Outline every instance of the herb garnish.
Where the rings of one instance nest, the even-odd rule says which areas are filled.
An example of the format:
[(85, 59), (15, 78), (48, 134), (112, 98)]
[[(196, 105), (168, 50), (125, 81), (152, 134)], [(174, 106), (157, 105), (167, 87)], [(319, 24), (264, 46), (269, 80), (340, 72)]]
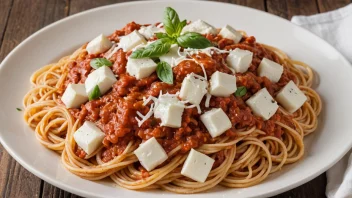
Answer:
[(162, 61), (158, 63), (156, 70), (157, 75), (160, 80), (164, 82), (169, 84), (173, 84), (173, 74), (171, 66), (166, 62)]
[(169, 50), (171, 46), (171, 42), (169, 38), (162, 38), (158, 40), (149, 45), (145, 48), (143, 49), (139, 49), (133, 52), (130, 57), (133, 58), (137, 59), (140, 58), (147, 58), (145, 57), (154, 58), (159, 57), (164, 54), (166, 54)]
[(244, 96), (247, 92), (247, 88), (244, 86), (240, 86), (242, 87), (238, 87), (235, 93), (235, 96), (240, 97)]
[(177, 13), (173, 8), (167, 7), (164, 12), (164, 18), (163, 22), (166, 33), (155, 33), (158, 40), (149, 45), (145, 48), (139, 49), (133, 52), (130, 57), (138, 59), (139, 58), (147, 58), (147, 57), (151, 58), (160, 57), (168, 52), (172, 44), (177, 44), (182, 47), (186, 48), (201, 49), (212, 46), (211, 42), (200, 34), (193, 32), (187, 32), (181, 36), (182, 29), (187, 25), (187, 20), (180, 21), (179, 17)]
[(200, 34), (198, 33), (192, 32), (188, 32), (178, 37), (177, 40), (178, 44), (183, 47), (186, 48), (202, 49), (205, 48), (210, 47), (212, 46), (211, 42)]
[(100, 97), (101, 95), (101, 93), (98, 85), (96, 85), (92, 91), (93, 92), (89, 93), (89, 97), (88, 95), (89, 101), (94, 100)]
[(103, 66), (108, 66), (108, 67), (112, 66), (112, 61), (111, 63), (108, 59), (104, 58), (94, 58), (96, 59), (92, 59), (90, 62), (90, 66), (95, 69), (97, 69)]

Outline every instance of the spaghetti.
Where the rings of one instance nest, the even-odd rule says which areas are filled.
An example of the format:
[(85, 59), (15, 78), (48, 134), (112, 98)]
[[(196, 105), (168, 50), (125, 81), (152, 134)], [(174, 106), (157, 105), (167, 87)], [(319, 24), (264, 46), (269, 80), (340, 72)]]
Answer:
[[(179, 130), (158, 126), (159, 120), (150, 118), (139, 127), (135, 118), (137, 110), (146, 114), (149, 110), (149, 106), (143, 106), (142, 97), (155, 96), (160, 92), (176, 93), (180, 89), (181, 83), (186, 74), (193, 72), (200, 75), (209, 75), (218, 70), (231, 73), (224, 63), (227, 53), (212, 52), (211, 56), (201, 53), (192, 55), (173, 68), (176, 84), (168, 85), (159, 81), (155, 74), (141, 80), (137, 80), (126, 73), (125, 67), (129, 54), (120, 49), (114, 51), (110, 59), (114, 64), (111, 70), (120, 77), (109, 93), (97, 100), (91, 101), (75, 109), (67, 109), (60, 99), (68, 83), (83, 83), (90, 72), (89, 60), (96, 57), (103, 57), (104, 53), (94, 56), (87, 54), (86, 44), (69, 56), (62, 58), (56, 63), (45, 66), (34, 73), (30, 79), (32, 87), (24, 98), (24, 118), (27, 124), (35, 130), (36, 137), (42, 145), (61, 154), (61, 160), (66, 169), (82, 178), (90, 180), (99, 180), (109, 177), (120, 186), (133, 190), (162, 189), (178, 193), (195, 193), (205, 191), (219, 185), (234, 188), (241, 188), (255, 185), (263, 181), (271, 174), (278, 171), (286, 164), (293, 163), (301, 159), (304, 153), (304, 137), (314, 131), (318, 125), (318, 117), (323, 107), (319, 96), (312, 88), (314, 73), (310, 67), (303, 62), (292, 60), (283, 52), (276, 48), (255, 42), (254, 37), (244, 36), (238, 45), (222, 37), (209, 34), (205, 36), (222, 50), (231, 50), (238, 48), (253, 52), (254, 56), (248, 73), (236, 74), (239, 83), (248, 88), (248, 94), (241, 98), (233, 96), (227, 97), (211, 97), (208, 106), (221, 108), (230, 116), (234, 126), (221, 136), (212, 139), (199, 120), (196, 107), (185, 109), (182, 120), (182, 126)], [(295, 113), (290, 113), (280, 106), (275, 115), (269, 121), (264, 121), (250, 111), (243, 102), (263, 86), (274, 96), (289, 80), (293, 80), (308, 99)], [(181, 169), (191, 147), (216, 160), (204, 184), (194, 181), (181, 174)], [(137, 149), (140, 143), (152, 137), (156, 137), (167, 152), (168, 160), (149, 172), (142, 167), (133, 152)], [(88, 155), (78, 147), (73, 135), (85, 120), (97, 122), (98, 127), (107, 135), (99, 149)], [(259, 61), (263, 56), (284, 66), (283, 78), (277, 83), (270, 83), (255, 74)], [(140, 27), (137, 23), (130, 23), (124, 29), (116, 31), (108, 39), (118, 42), (121, 37)], [(204, 100), (201, 104), (202, 109), (206, 108)]]

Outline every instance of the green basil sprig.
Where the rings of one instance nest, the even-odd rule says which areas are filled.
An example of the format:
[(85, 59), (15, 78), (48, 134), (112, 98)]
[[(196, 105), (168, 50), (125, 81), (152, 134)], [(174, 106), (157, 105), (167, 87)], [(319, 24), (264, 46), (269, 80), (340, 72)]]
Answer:
[(22, 111), (22, 109), (20, 108), (16, 108), (17, 111)]
[(133, 58), (137, 59), (140, 58), (147, 58), (145, 57), (154, 58), (159, 57), (164, 54), (166, 54), (169, 50), (171, 46), (171, 42), (169, 38), (162, 38), (158, 40), (149, 45), (145, 48), (143, 49), (139, 49), (133, 52), (130, 57)]
[(169, 84), (173, 84), (173, 74), (171, 66), (166, 62), (162, 61), (158, 63), (156, 70), (157, 75), (160, 80), (164, 82)]
[(164, 12), (164, 19), (163, 24), (164, 22), (164, 28), (167, 34), (171, 37), (178, 37), (180, 34), (183, 28), (187, 23), (187, 21), (185, 20), (181, 22), (177, 13), (175, 10), (169, 7), (167, 7)]
[(240, 97), (244, 96), (247, 92), (247, 88), (244, 86), (240, 86), (242, 87), (238, 87), (235, 93), (235, 96)]
[(108, 67), (112, 66), (112, 61), (111, 63), (108, 59), (104, 58), (94, 58), (96, 59), (92, 59), (90, 62), (90, 66), (95, 69), (97, 69), (103, 66), (108, 66)]
[(193, 32), (188, 32), (182, 35), (181, 34), (182, 30), (187, 24), (187, 20), (180, 21), (179, 17), (177, 13), (173, 8), (167, 7), (164, 12), (164, 18), (163, 22), (166, 33), (156, 33), (156, 36), (159, 40), (156, 41), (144, 48), (136, 50), (132, 53), (130, 57), (135, 59), (142, 58), (148, 58), (146, 57), (153, 58), (160, 57), (168, 52), (172, 44), (177, 44), (182, 47), (186, 48), (201, 49), (212, 46), (211, 42), (200, 34)]
[(156, 32), (156, 37), (159, 39), (165, 38), (169, 38), (168, 34), (160, 32), (158, 32), (157, 34)]
[(92, 91), (92, 93), (91, 91), (88, 97), (90, 102), (91, 101), (97, 99), (101, 96), (101, 93), (98, 85), (96, 85)]
[(178, 37), (177, 40), (178, 44), (183, 47), (186, 48), (202, 49), (204, 48), (211, 47), (212, 45), (212, 43), (207, 39), (200, 34), (198, 33), (192, 32), (188, 32)]

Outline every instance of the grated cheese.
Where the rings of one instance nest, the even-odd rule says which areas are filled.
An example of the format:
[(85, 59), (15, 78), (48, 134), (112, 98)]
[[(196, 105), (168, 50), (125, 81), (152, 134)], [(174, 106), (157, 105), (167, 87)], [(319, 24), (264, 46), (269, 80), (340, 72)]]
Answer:
[(110, 59), (114, 53), (115, 54), (121, 47), (118, 46), (118, 44), (114, 44), (108, 51), (104, 56), (106, 59)]
[(159, 28), (162, 28), (164, 24), (162, 23), (159, 24), (155, 27)]
[(205, 107), (209, 107), (210, 103), (210, 100), (212, 95), (209, 93), (207, 93), (206, 96)]
[(151, 105), (149, 110), (147, 114), (145, 115), (144, 115), (138, 111), (136, 112), (137, 114), (141, 119), (140, 119), (137, 117), (134, 118), (137, 120), (139, 128), (147, 119), (148, 119), (152, 116), (159, 103), (164, 102), (171, 102), (172, 100), (176, 100), (172, 102), (179, 102), (180, 105), (184, 105), (184, 103), (183, 102), (178, 100), (179, 91), (175, 94), (170, 94), (168, 93), (164, 94), (163, 95), (161, 89), (158, 98), (154, 97), (155, 96), (150, 96), (147, 98), (143, 97), (143, 101), (144, 101), (143, 105), (145, 106), (146, 105), (151, 101), (155, 102), (152, 104)]
[(154, 111), (154, 106), (156, 105), (152, 104), (148, 112), (145, 116), (138, 111), (137, 110), (137, 115), (141, 117), (143, 119), (138, 119), (138, 117), (135, 117), (136, 121), (137, 119), (138, 125), (140, 128), (142, 124), (153, 115)]

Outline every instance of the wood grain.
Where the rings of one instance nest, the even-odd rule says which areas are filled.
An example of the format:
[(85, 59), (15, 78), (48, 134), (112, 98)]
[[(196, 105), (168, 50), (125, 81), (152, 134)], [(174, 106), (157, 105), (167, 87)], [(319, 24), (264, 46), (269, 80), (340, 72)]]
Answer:
[(68, 192), (60, 189), (46, 182), (44, 182), (42, 192), (42, 196), (40, 197), (47, 198), (80, 198), (80, 196), (75, 195)]
[(266, 3), (267, 7), (267, 11), (271, 13), (290, 20), (294, 15), (310, 15), (318, 13), (319, 11), (316, 1), (312, 0), (267, 0)]
[[(41, 28), (58, 20), (66, 16), (81, 12), (95, 7), (128, 1), (129, 0), (27, 0), (0, 0), (0, 61), (16, 46), (23, 40), (33, 33)], [(9, 155), (0, 144), (0, 197), (39, 197), (76, 198), (77, 196), (64, 191), (41, 180), (27, 171), (13, 159)], [(289, 19), (294, 15), (310, 15), (335, 9), (346, 5), (352, 2), (352, 0), (319, 0), (315, 1), (305, 0), (220, 0), (218, 1), (237, 4), (257, 9), (266, 11), (284, 18)], [(325, 197), (326, 176), (323, 174), (313, 180), (297, 188), (274, 197), (277, 198), (296, 197), (301, 198), (309, 197), (316, 198)]]
[(352, 0), (318, 0), (318, 4), (320, 12), (325, 12), (337, 9), (345, 6), (352, 2)]
[(236, 4), (248, 7), (254, 8), (256, 9), (265, 11), (265, 1), (263, 0), (219, 0), (219, 2), (223, 2), (228, 3)]
[(70, 6), (70, 10), (69, 14), (71, 15), (80, 12), (90, 9), (106, 5), (131, 1), (133, 0), (102, 0), (96, 1), (78, 0), (71, 0)]
[(0, 46), (1, 46), (3, 39), (4, 34), (5, 32), (5, 28), (7, 24), (9, 16), (9, 14), (11, 11), (12, 6), (13, 2), (13, 0), (1, 0), (0, 3)]

